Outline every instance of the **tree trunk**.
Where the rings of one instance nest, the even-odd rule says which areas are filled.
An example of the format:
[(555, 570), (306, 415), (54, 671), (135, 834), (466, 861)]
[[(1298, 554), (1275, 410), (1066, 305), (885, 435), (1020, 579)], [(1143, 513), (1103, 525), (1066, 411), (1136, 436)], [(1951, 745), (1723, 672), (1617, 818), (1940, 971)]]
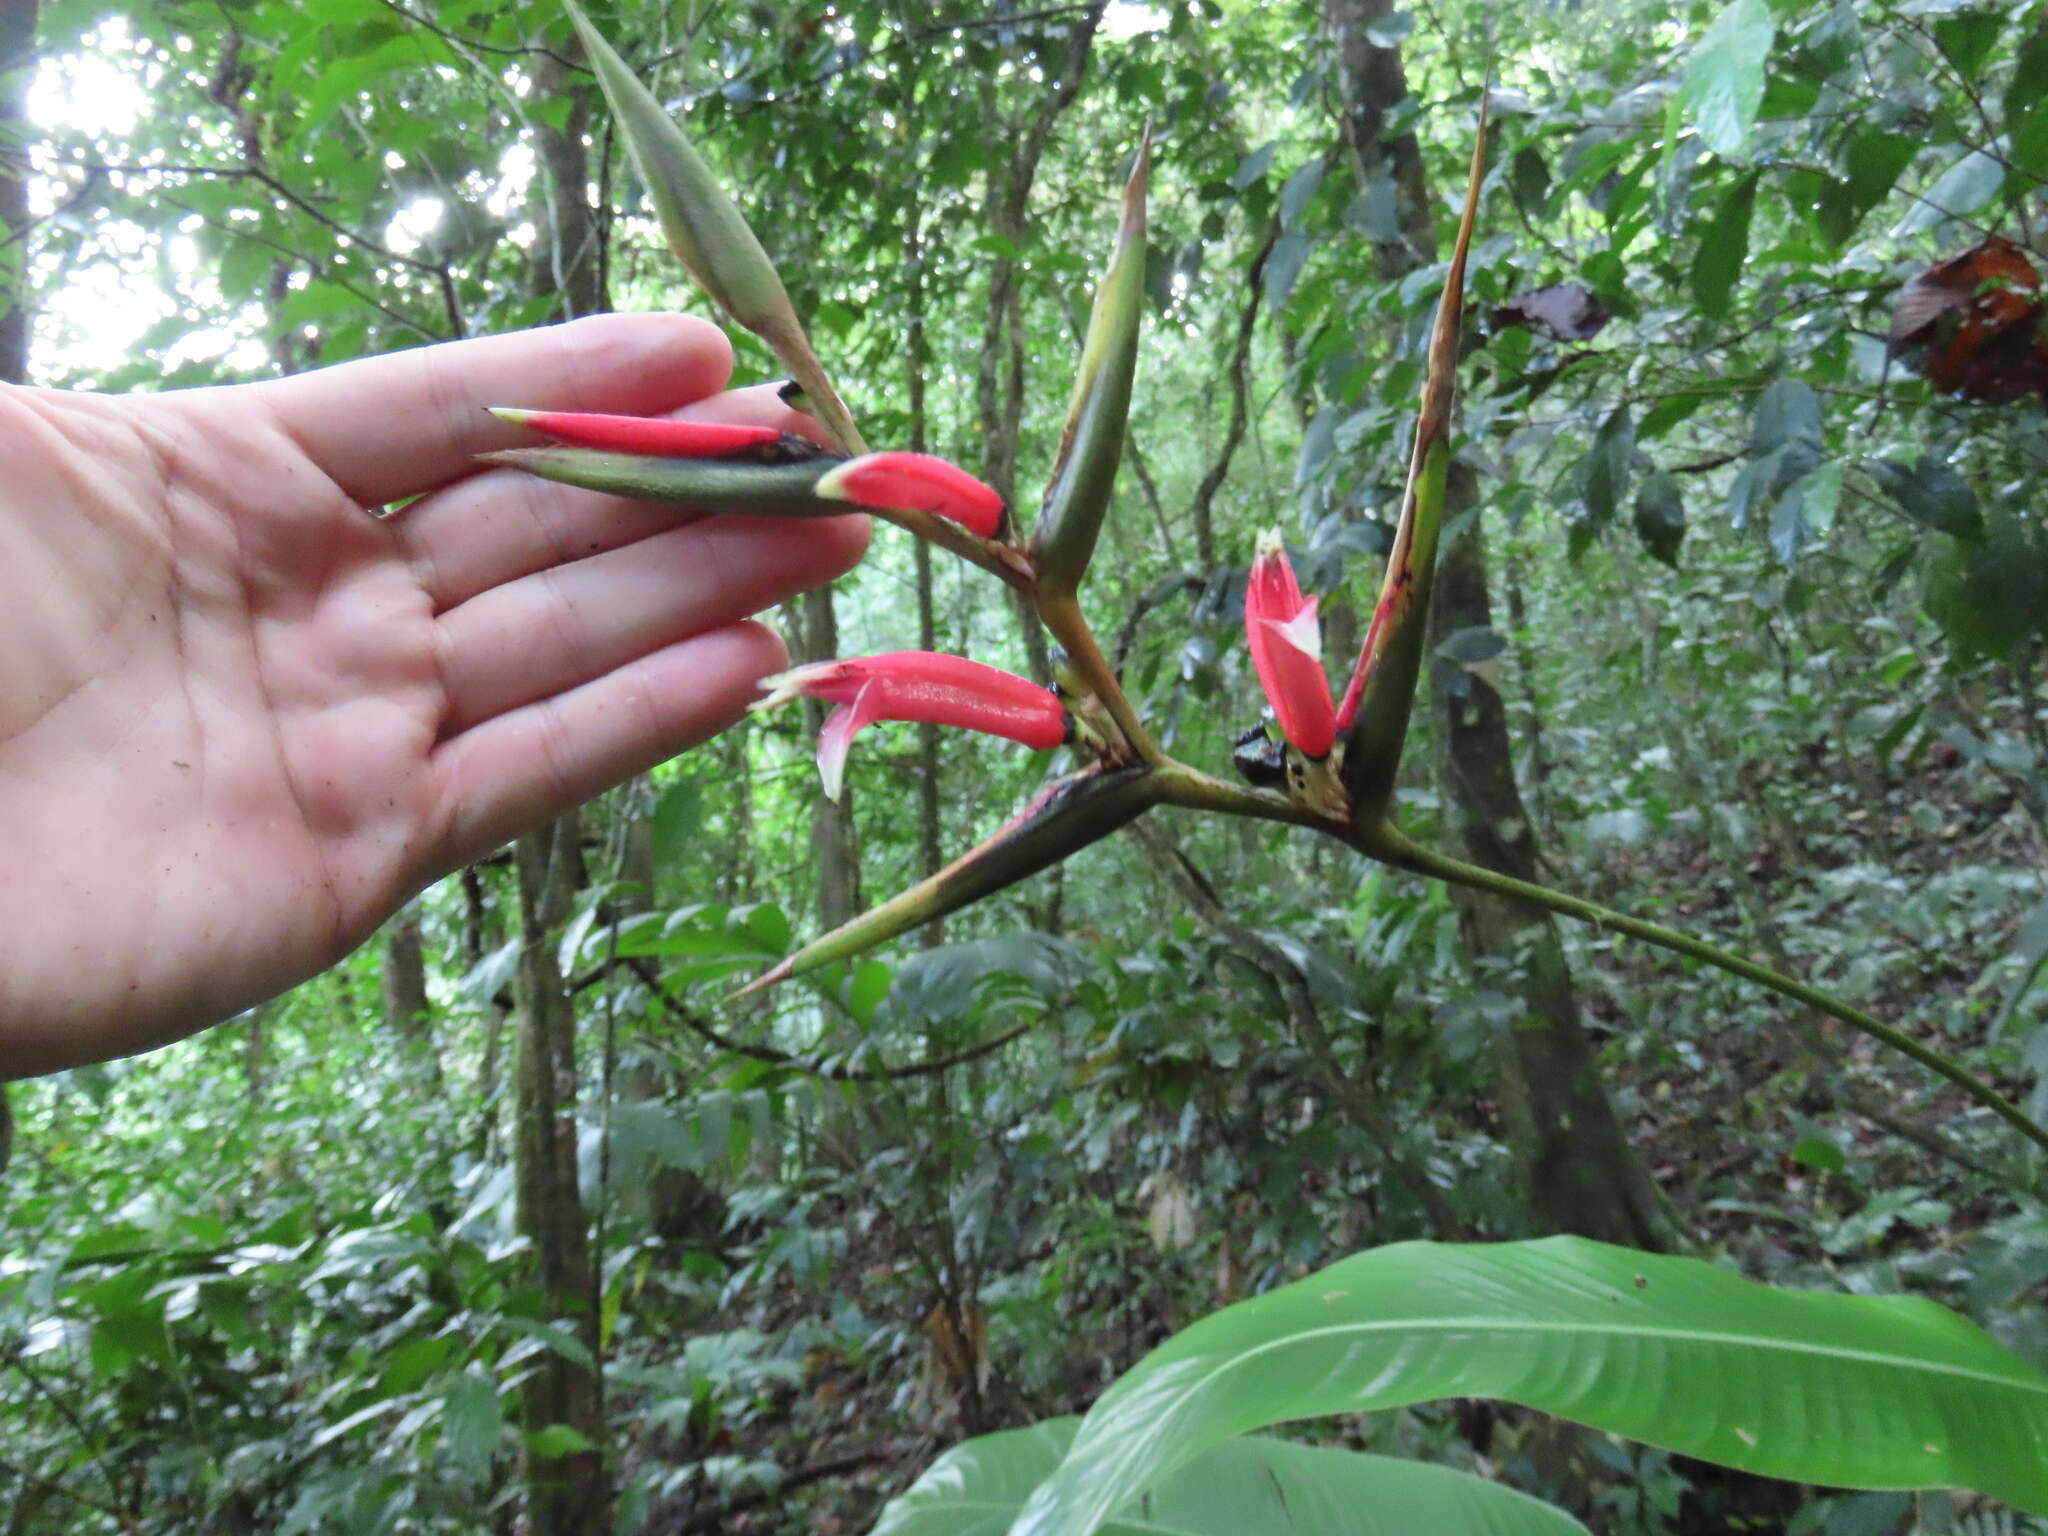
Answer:
[(438, 1087), (441, 1080), (440, 1064), (432, 1032), (421, 921), (417, 904), (412, 904), (386, 926), (381, 980), (385, 1029), (419, 1066), (428, 1086)]
[[(1627, 1140), (1601, 1082), (1593, 1044), (1581, 1025), (1572, 979), (1554, 921), (1539, 909), (1457, 885), (1451, 892), (1476, 969), (1493, 973), (1516, 1011), (1499, 1036), (1497, 1058), (1508, 1138), (1534, 1230), (1566, 1232), (1639, 1248), (1668, 1250), (1674, 1235), (1646, 1171)], [(1462, 695), (1446, 682), (1433, 688), (1435, 749), (1441, 794), (1453, 812), (1467, 857), (1482, 866), (1532, 882), (1539, 878), (1533, 830), (1513, 773), (1510, 738), (1500, 695), (1485, 678), (1461, 672)], [(1491, 625), (1483, 526), (1476, 518), (1442, 549), (1429, 630), (1432, 649), (1454, 632)], [(1477, 477), (1459, 465), (1447, 497), (1446, 520), (1477, 503)]]
[[(544, 1322), (579, 1340), (588, 1364), (546, 1349), (535, 1357), (521, 1389), (523, 1427), (529, 1436), (559, 1426), (575, 1433), (586, 1447), (558, 1455), (525, 1452), (526, 1514), (529, 1536), (576, 1536), (611, 1526), (612, 1493), (607, 1470), (596, 1267), (579, 1180), (575, 1012), (559, 966), (558, 931), (569, 915), (581, 877), (580, 816), (573, 812), (514, 844), (521, 945), (516, 975), (517, 1033), (514, 1151), (517, 1222), (530, 1247), (530, 1271)], [(535, 292), (555, 294), (566, 319), (607, 310), (601, 263), (602, 225), (588, 202), (589, 169), (585, 141), (590, 91), (550, 54), (532, 60), (536, 99), (566, 98), (570, 110), (559, 129), (536, 116), (536, 150), (548, 173), (536, 181), (538, 239), (529, 276)]]
[[(848, 778), (837, 802), (818, 792), (814, 800), (811, 835), (813, 862), (817, 877), (816, 899), (819, 920), (828, 932), (857, 916), (863, 907), (854, 815), (855, 785)], [(802, 622), (800, 661), (811, 662), (831, 659), (838, 654), (838, 637), (832, 590), (827, 585), (803, 593), (797, 602)], [(815, 740), (823, 727), (828, 707), (815, 699), (806, 701), (807, 739)]]
[[(906, 356), (910, 450), (928, 452), (928, 415), (926, 382), (927, 344), (923, 297), (924, 248), (919, 214), (914, 205), (905, 231), (904, 255), (907, 271), (908, 342)], [(940, 727), (927, 721), (918, 726), (918, 831), (920, 877), (929, 877), (943, 867), (940, 764)], [(933, 561), (929, 541), (914, 540), (914, 578), (920, 649), (929, 652), (938, 650)], [(931, 948), (944, 944), (945, 922), (941, 919), (927, 924), (919, 931), (922, 947)]]
[[(1497, 1055), (1508, 1136), (1533, 1227), (1661, 1250), (1673, 1240), (1652, 1185), (1615, 1117), (1580, 1019), (1563, 946), (1547, 913), (1454, 886), (1465, 942), (1475, 970), (1514, 1000), (1519, 1013)], [(1383, 281), (1432, 261), (1436, 253), (1432, 209), (1418, 142), (1412, 133), (1386, 134), (1387, 117), (1409, 94), (1399, 47), (1381, 47), (1369, 34), (1394, 11), (1393, 0), (1324, 0), (1324, 19), (1336, 49), (1342, 92), (1342, 131), (1363, 188), (1390, 178), (1397, 196), (1399, 239), (1375, 246), (1375, 265)], [(1433, 671), (1434, 741), (1441, 792), (1474, 863), (1527, 879), (1536, 878), (1536, 843), (1513, 773), (1510, 742), (1499, 695), (1483, 678), (1460, 673), (1456, 696)], [(1491, 627), (1483, 528), (1473, 517), (1461, 537), (1447, 541), (1439, 559), (1431, 624), (1432, 643), (1460, 629)], [(1443, 514), (1448, 525), (1479, 505), (1476, 475), (1454, 463)]]
[[(1016, 479), (1026, 381), (1019, 257), (1003, 255), (990, 262), (987, 301), (976, 375), (976, 400), (983, 445), (982, 476), (1019, 518)], [(988, 232), (1013, 247), (1023, 242), (1031, 196), (1041, 159), (1059, 117), (1074, 100), (1086, 70), (1104, 7), (1097, 4), (1082, 14), (1076, 24), (1067, 59), (1027, 121), (1013, 125), (1017, 150), (1001, 173), (990, 171), (983, 217)], [(1018, 617), (1031, 675), (1045, 686), (1052, 682), (1051, 656), (1044, 632), (1018, 593), (1010, 599)], [(994, 122), (996, 98), (994, 80), (983, 77), (982, 97), (985, 113)]]
[[(580, 819), (572, 812), (544, 831), (521, 838), (514, 850), (523, 940), (518, 969), (516, 1204), (519, 1231), (531, 1243), (531, 1274), (545, 1322), (576, 1338), (593, 1361), (599, 1348), (596, 1285), (578, 1176), (577, 1082), (574, 1011), (558, 967), (557, 932), (574, 904)], [(535, 1355), (522, 1388), (524, 1429), (529, 1436), (560, 1425), (576, 1431), (592, 1448), (550, 1457), (527, 1453), (527, 1515), (532, 1536), (572, 1536), (609, 1527), (611, 1497), (604, 1466), (601, 1380), (596, 1369), (550, 1348)]]

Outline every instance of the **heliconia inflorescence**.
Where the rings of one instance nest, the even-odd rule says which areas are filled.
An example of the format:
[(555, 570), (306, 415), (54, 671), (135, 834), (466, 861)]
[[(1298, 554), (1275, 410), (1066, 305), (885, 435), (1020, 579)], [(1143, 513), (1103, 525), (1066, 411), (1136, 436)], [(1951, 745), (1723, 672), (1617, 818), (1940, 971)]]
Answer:
[(804, 665), (761, 680), (768, 694), (750, 707), (756, 710), (774, 707), (801, 696), (837, 705), (822, 727), (817, 759), (828, 797), (839, 799), (850, 741), (864, 726), (881, 721), (921, 722), (957, 726), (1004, 737), (1043, 751), (1064, 744), (1071, 732), (1069, 715), (1057, 695), (1027, 679), (960, 656), (929, 652), (907, 651)]
[(1276, 529), (1259, 538), (1245, 598), (1245, 624), (1254, 667), (1287, 741), (1309, 758), (1327, 756), (1337, 737), (1337, 720), (1322, 662), (1316, 597), (1303, 597)]
[(956, 521), (981, 537), (992, 537), (1002, 521), (1003, 503), (993, 488), (946, 460), (929, 454), (893, 451), (847, 458), (765, 426), (589, 413), (550, 412), (493, 407), (495, 416), (555, 439), (562, 447), (506, 450), (480, 457), (564, 483), (621, 495), (710, 510), (793, 516), (826, 516), (857, 509), (922, 511)]

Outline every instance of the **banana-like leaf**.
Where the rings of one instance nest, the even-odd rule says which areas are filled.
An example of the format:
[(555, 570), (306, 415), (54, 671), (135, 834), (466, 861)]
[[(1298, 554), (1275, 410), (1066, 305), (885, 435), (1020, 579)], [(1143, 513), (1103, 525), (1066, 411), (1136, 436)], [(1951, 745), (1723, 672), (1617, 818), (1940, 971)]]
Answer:
[(1216, 1313), (1171, 1339), (1119, 1379), (1089, 1412), (1058, 1472), (1038, 1488), (1011, 1536), (1088, 1536), (1143, 1489), (1223, 1440), (1275, 1422), (1452, 1397), (1499, 1398), (1740, 1470), (1805, 1482), (1864, 1489), (1973, 1488), (2033, 1512), (2048, 1512), (2048, 1379), (1966, 1321), (1927, 1300), (1774, 1290), (1698, 1260), (1654, 1256), (1572, 1237), (1489, 1245), (1400, 1244), (1354, 1256), (1301, 1281)]
[[(1586, 1528), (1569, 1516), (1513, 1489), (1446, 1468), (1380, 1456), (1311, 1447), (1260, 1437), (1243, 1437), (1215, 1445), (1141, 1494), (1103, 1528), (1104, 1536), (1470, 1536), (1586, 1536)], [(1067, 1417), (970, 1440), (946, 1453), (912, 1487), (886, 1507), (871, 1536), (1001, 1536), (1035, 1487), (1052, 1473), (1065, 1454), (1081, 1420)]]
[(1029, 877), (1119, 829), (1159, 801), (1159, 786), (1149, 766), (1113, 769), (1097, 765), (1055, 782), (996, 834), (940, 872), (807, 945), (742, 990), (749, 993), (863, 951)]
[(516, 468), (552, 481), (611, 494), (709, 512), (802, 517), (844, 516), (851, 510), (847, 501), (820, 496), (815, 487), (831, 470), (849, 461), (830, 454), (784, 463), (749, 462), (732, 459), (665, 458), (570, 447), (538, 447), (479, 454), (482, 461)]
[(805, 392), (808, 405), (840, 446), (855, 454), (865, 450), (851, 416), (818, 361), (776, 269), (744, 217), (685, 134), (571, 0), (563, 1), (645, 184), (670, 247), (710, 297), (741, 324), (767, 342)]
[(1357, 821), (1370, 826), (1384, 819), (1403, 748), (1423, 651), (1450, 455), (1450, 433), (1466, 266), (1484, 177), (1488, 103), (1483, 99), (1462, 219), (1436, 315), (1402, 515), (1365, 645), (1338, 711), (1338, 730), (1345, 747), (1344, 778)]
[(1143, 138), (1125, 192), (1116, 244), (1096, 295), (1060, 449), (1030, 544), (1041, 592), (1053, 597), (1072, 598), (1089, 564), (1112, 496), (1126, 432), (1143, 306), (1146, 253), (1146, 198), (1150, 153), (1149, 129)]

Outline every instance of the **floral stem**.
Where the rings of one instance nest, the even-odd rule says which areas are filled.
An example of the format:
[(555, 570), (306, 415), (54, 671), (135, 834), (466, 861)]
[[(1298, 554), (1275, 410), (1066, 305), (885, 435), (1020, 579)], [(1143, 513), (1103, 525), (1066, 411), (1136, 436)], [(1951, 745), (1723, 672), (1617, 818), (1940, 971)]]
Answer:
[(1161, 803), (1183, 808), (1315, 828), (1339, 837), (1346, 835), (1344, 829), (1305, 806), (1274, 793), (1252, 789), (1209, 776), (1171, 757), (1161, 759), (1157, 770)]
[(1143, 727), (1073, 597), (1040, 593), (1035, 604), (1041, 621), (1066, 652), (1070, 664), (1091, 692), (1100, 700), (1137, 758), (1156, 765), (1168, 760)]
[(1954, 1061), (1895, 1028), (1811, 986), (1690, 935), (1595, 903), (1450, 857), (1417, 844), (1383, 822), (1356, 835), (1353, 847), (1395, 867), (1519, 900), (1689, 956), (1828, 1015), (1916, 1061), (1985, 1106), (2039, 1146), (2048, 1149), (2048, 1132), (2013, 1102)]

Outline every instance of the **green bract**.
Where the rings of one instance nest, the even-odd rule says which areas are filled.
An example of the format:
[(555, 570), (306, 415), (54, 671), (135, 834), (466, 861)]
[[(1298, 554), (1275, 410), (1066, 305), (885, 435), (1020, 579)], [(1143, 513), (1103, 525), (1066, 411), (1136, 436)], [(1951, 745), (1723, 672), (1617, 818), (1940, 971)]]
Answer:
[(1126, 188), (1117, 240), (1095, 299), (1058, 457), (1030, 543), (1040, 592), (1055, 599), (1072, 597), (1084, 576), (1113, 495), (1125, 439), (1144, 298), (1146, 198), (1150, 153), (1149, 132), (1142, 141)]

